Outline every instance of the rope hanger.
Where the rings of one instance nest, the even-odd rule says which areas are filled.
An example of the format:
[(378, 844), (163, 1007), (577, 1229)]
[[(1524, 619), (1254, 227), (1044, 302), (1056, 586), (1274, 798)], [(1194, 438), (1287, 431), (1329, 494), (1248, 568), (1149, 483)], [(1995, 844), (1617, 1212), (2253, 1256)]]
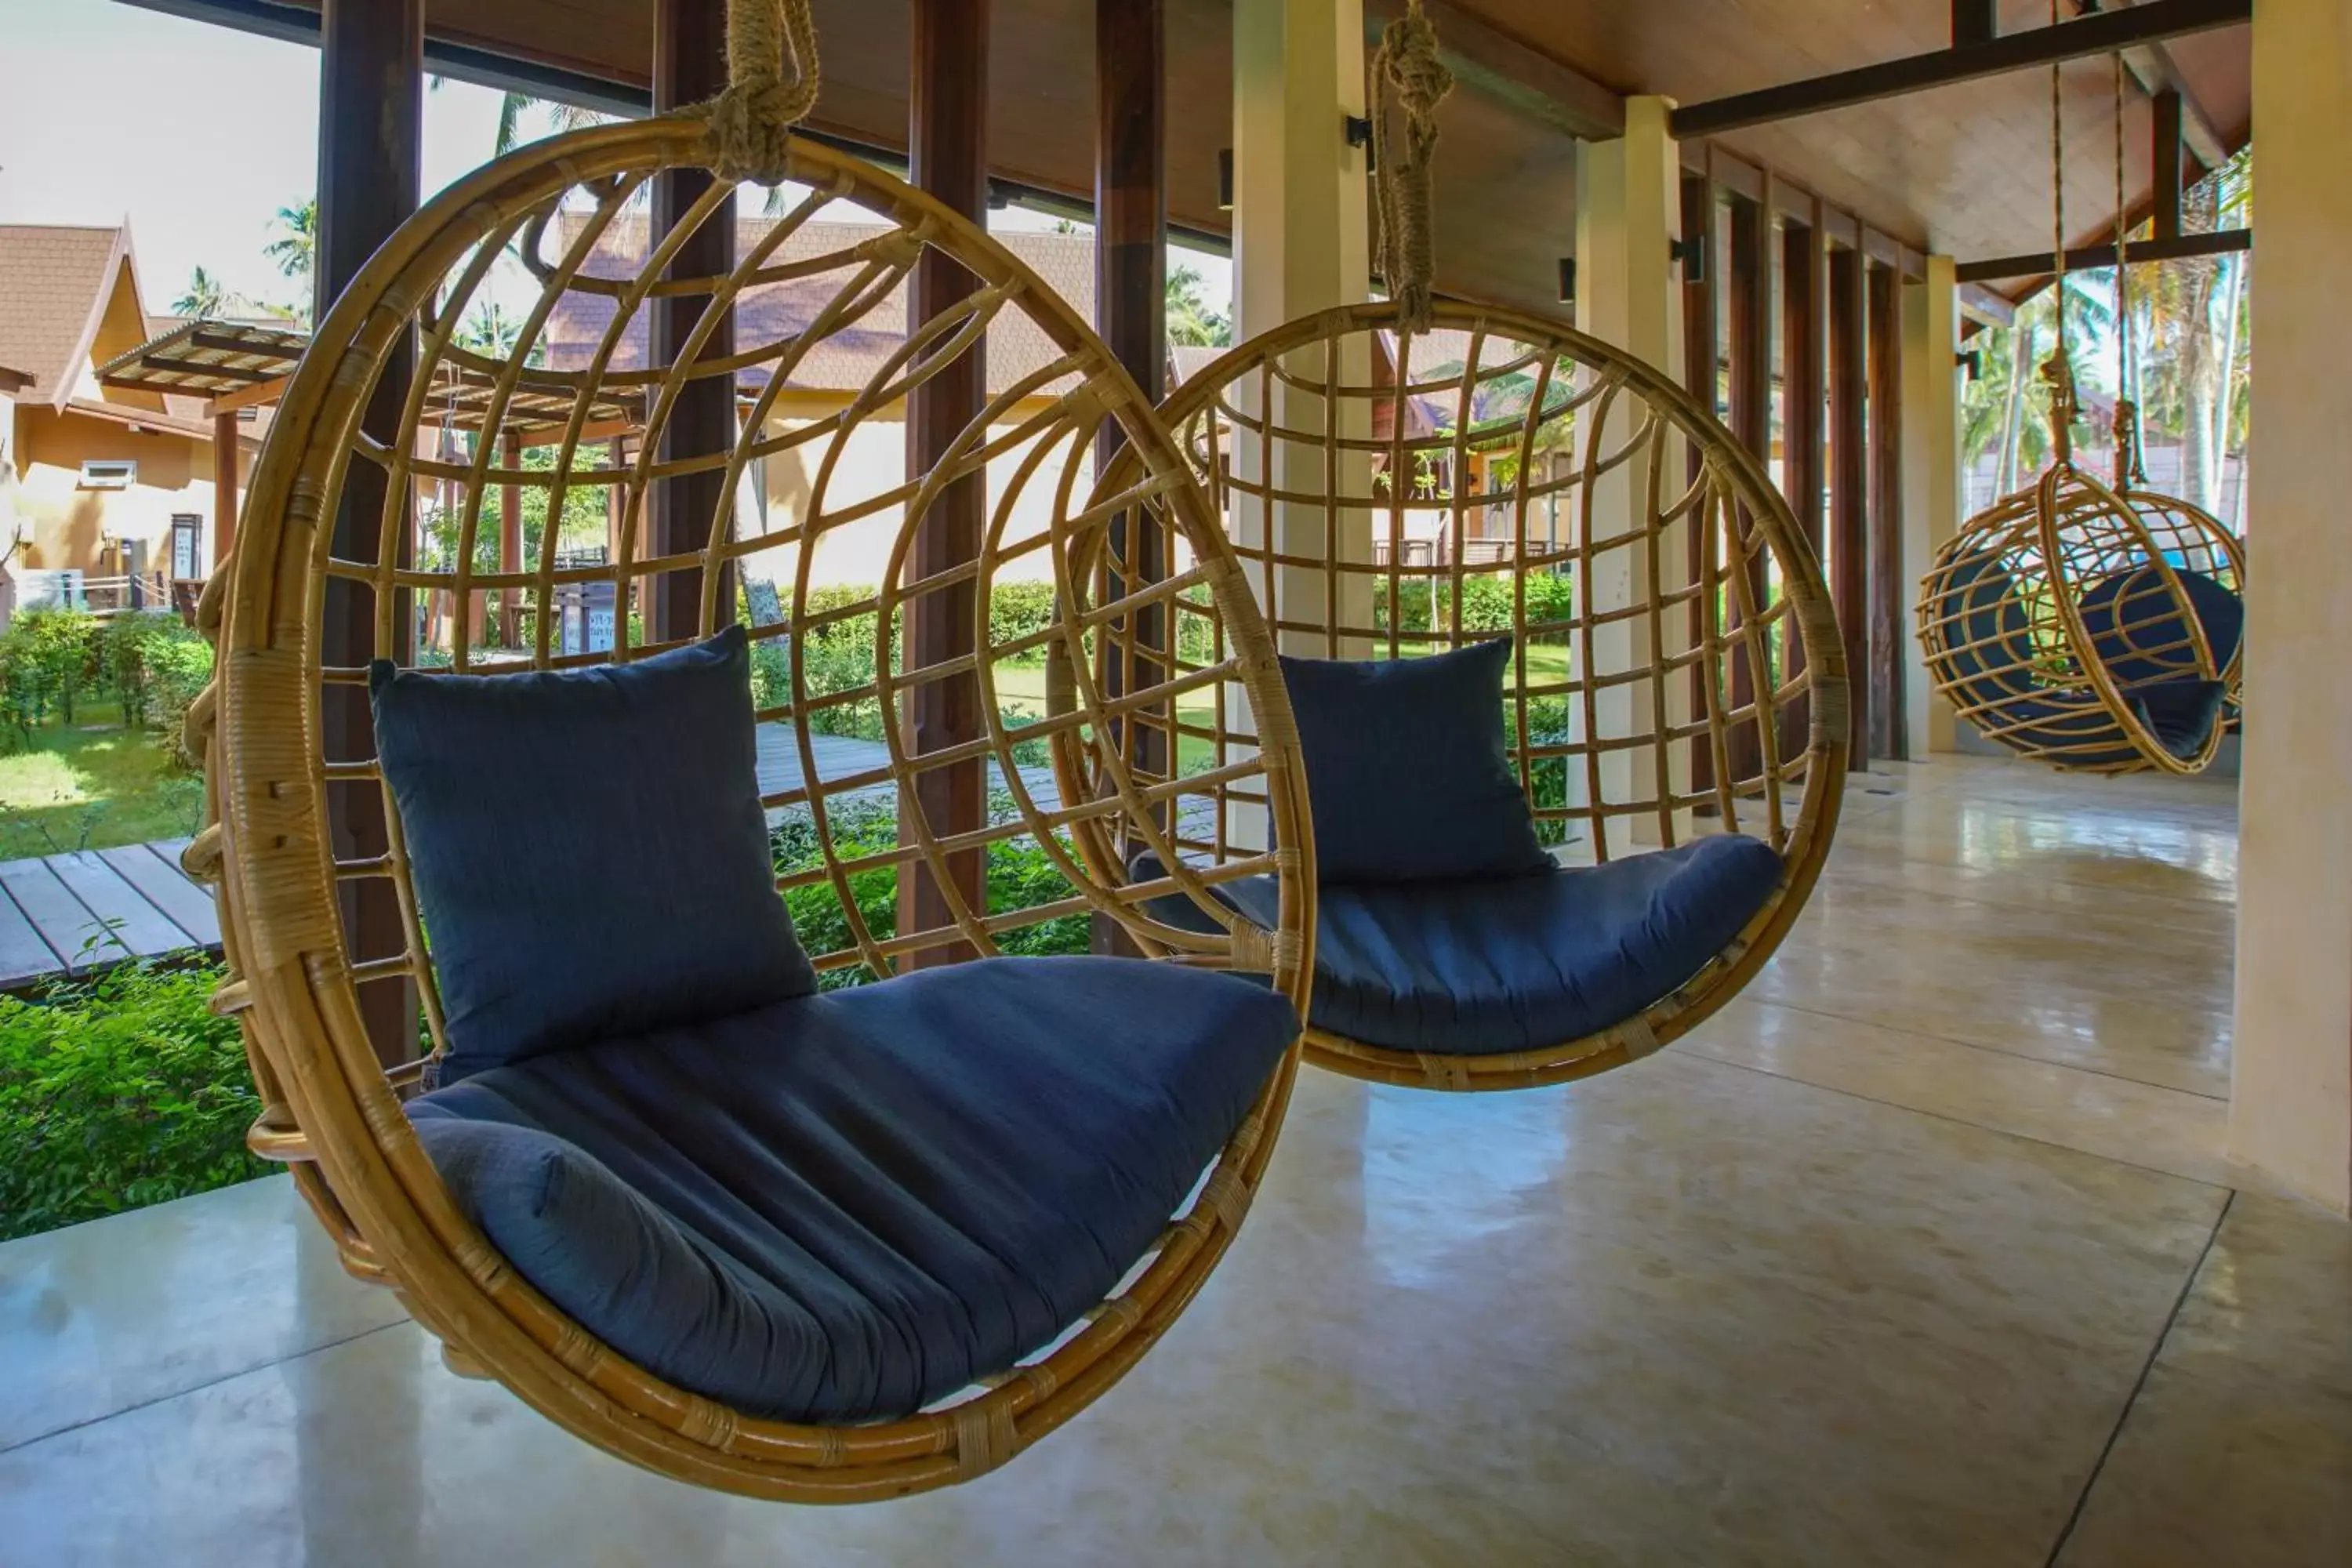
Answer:
[[(1435, 113), (1455, 83), (1440, 57), (1435, 32), (1419, 0), (1410, 0), (1407, 12), (1386, 26), (1370, 68), (1377, 100), (1372, 106), (1373, 156), (1375, 163), (1376, 264), (1399, 310), (1400, 329), (1408, 333), (1427, 332), (1433, 321), (1433, 154), (1438, 140)], [(1404, 148), (1401, 154), (1391, 150), (1386, 102), (1393, 96), (1404, 118)]]
[[(711, 167), (720, 178), (767, 185), (781, 184), (789, 171), (791, 132), (814, 109), (823, 82), (811, 0), (728, 0), (726, 32), (729, 84), (716, 98), (683, 111), (709, 121), (716, 149)], [(789, 80), (783, 72), (787, 56), (793, 68)]]

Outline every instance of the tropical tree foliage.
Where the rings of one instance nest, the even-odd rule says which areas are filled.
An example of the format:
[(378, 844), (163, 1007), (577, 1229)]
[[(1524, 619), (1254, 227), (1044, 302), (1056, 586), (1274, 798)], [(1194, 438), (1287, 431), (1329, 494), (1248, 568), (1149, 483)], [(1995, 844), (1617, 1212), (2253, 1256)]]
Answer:
[(1202, 295), (1203, 276), (1193, 267), (1180, 265), (1168, 269), (1165, 286), (1166, 336), (1171, 344), (1194, 346), (1228, 346), (1232, 341), (1232, 323), (1228, 315), (1214, 309)]
[(173, 303), (173, 313), (184, 317), (206, 320), (216, 319), (227, 313), (230, 297), (217, 278), (202, 266), (194, 267), (188, 287)]

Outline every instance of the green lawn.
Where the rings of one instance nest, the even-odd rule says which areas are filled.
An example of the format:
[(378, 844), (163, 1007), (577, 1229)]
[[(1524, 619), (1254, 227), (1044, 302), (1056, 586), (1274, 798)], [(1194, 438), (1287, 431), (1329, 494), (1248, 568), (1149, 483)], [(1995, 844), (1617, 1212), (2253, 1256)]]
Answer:
[(128, 730), (120, 724), (95, 721), (69, 725), (51, 724), (35, 731), (31, 746), (0, 757), (0, 860), (23, 858), (66, 850), (105, 847), (191, 835), (199, 825), (203, 787), (197, 776), (173, 772), (153, 731)]

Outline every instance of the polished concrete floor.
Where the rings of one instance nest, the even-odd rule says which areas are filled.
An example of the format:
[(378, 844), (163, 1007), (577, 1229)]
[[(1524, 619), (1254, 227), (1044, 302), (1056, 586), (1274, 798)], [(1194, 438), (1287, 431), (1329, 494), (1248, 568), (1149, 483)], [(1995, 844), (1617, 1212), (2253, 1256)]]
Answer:
[(1224, 1269), (1152, 1358), (1100, 1404), (1006, 1470), (961, 1489), (855, 1511), (798, 1510), (710, 1497), (630, 1469), (562, 1436), (496, 1387), (455, 1380), (387, 1295), (348, 1283), (282, 1182), (268, 1182), (0, 1247), (0, 1562), (10, 1564), (1203, 1563), (2314, 1564), (2352, 1563), (2352, 1229), (2233, 1167), (2224, 1154), (2235, 803), (2225, 784), (2063, 780), (2010, 764), (1953, 761), (1858, 783), (1831, 871), (1797, 935), (1743, 1001), (1696, 1037), (1634, 1068), (1566, 1089), (1465, 1100), (1306, 1078), (1265, 1195)]

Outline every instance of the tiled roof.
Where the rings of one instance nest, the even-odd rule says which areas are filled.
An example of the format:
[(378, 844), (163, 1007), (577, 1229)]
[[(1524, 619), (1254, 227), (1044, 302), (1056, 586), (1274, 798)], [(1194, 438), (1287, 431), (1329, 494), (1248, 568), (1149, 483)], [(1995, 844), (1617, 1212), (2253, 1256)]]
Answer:
[[(851, 392), (865, 388), (904, 340), (907, 309), (903, 285), (864, 313), (855, 324), (830, 336), (797, 364), (787, 384), (796, 389)], [(804, 329), (853, 275), (847, 268), (747, 289), (738, 303), (735, 340), (738, 353), (779, 342)], [(1045, 232), (1006, 232), (995, 236), (1089, 323), (1094, 314), (1094, 255), (1091, 237)], [(568, 290), (550, 320), (548, 364), (559, 371), (585, 365), (612, 320), (615, 303), (604, 294)], [(999, 392), (1061, 356), (1045, 334), (1013, 308), (996, 316), (987, 343), (988, 389)], [(888, 231), (877, 226), (811, 222), (791, 236), (763, 264), (778, 267), (841, 252)], [(606, 279), (634, 276), (646, 246), (646, 225), (624, 216), (601, 237), (585, 271)], [(646, 364), (649, 310), (635, 312), (613, 362), (617, 369), (641, 369)], [(773, 220), (744, 216), (736, 224), (739, 252), (747, 251), (770, 231)], [(546, 249), (559, 256), (579, 231), (574, 218), (552, 227)], [(765, 386), (768, 369), (753, 365), (740, 374), (746, 386)]]
[(78, 374), (72, 362), (84, 342), (102, 290), (113, 282), (109, 268), (123, 237), (121, 228), (0, 225), (0, 363), (19, 367), (33, 377), (33, 395), (51, 398)]

